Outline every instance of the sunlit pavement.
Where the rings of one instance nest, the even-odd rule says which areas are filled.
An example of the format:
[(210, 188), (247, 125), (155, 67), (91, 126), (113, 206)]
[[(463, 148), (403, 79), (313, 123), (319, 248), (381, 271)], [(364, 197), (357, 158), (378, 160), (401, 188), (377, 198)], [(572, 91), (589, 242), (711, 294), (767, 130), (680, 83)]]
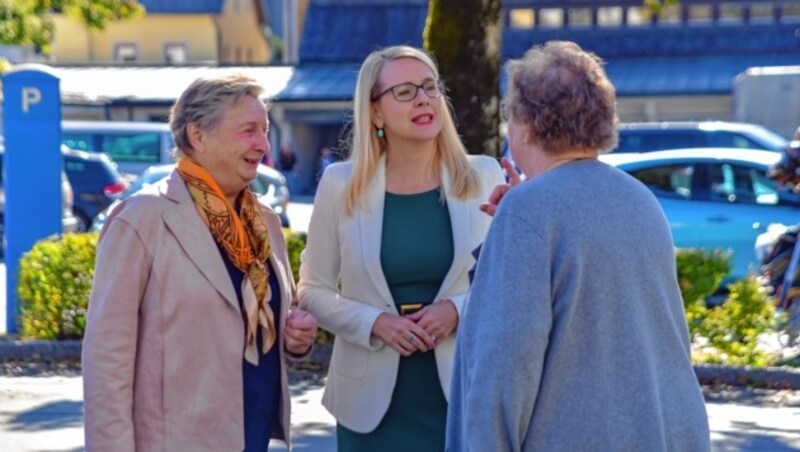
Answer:
[[(3, 452), (38, 451), (83, 451), (82, 387), (81, 377), (0, 377), (0, 448)], [(732, 404), (708, 403), (709, 422), (712, 430), (713, 451), (783, 451), (800, 450), (800, 407), (782, 408), (745, 406)], [(319, 383), (300, 382), (292, 385), (294, 451), (335, 452), (335, 424), (333, 419), (320, 404), (322, 389)], [(281, 444), (269, 450), (287, 450)]]

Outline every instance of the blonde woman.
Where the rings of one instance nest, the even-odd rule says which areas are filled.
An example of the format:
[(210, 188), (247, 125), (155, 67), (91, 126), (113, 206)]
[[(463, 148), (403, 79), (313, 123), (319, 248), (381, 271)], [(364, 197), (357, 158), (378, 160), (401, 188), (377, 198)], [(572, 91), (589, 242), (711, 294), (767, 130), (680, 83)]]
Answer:
[(443, 450), (448, 397), (455, 344), (454, 333), (458, 325), (468, 287), (468, 271), (475, 261), (469, 252), (483, 241), (491, 219), (478, 208), (503, 177), (499, 165), (489, 157), (468, 157), (457, 134), (438, 72), (430, 56), (420, 50), (399, 45), (374, 52), (367, 57), (359, 73), (354, 102), (350, 160), (329, 166), (320, 181), (300, 272), (299, 294), (301, 306), (317, 317), (319, 325), (337, 335), (322, 404), (337, 418), (337, 439), (339, 451), (376, 450)]

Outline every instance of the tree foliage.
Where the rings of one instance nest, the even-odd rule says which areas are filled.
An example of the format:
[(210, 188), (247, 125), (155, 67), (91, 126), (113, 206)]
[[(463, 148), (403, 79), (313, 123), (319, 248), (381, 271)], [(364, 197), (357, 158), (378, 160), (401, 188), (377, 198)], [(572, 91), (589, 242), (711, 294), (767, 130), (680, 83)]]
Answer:
[(500, 99), (499, 82), (501, 55), (501, 0), (462, 0), (458, 1), (430, 0), (424, 35), (424, 47), (435, 56), (452, 102), (459, 133), (469, 153), (497, 156), (500, 144), (499, 131), (500, 118), (499, 109)]
[(53, 36), (54, 27), (50, 14), (54, 12), (61, 12), (84, 23), (90, 30), (103, 30), (110, 22), (134, 18), (145, 13), (144, 7), (135, 0), (13, 0), (11, 1), (0, 1), (0, 44), (32, 46), (42, 53), (48, 53)]

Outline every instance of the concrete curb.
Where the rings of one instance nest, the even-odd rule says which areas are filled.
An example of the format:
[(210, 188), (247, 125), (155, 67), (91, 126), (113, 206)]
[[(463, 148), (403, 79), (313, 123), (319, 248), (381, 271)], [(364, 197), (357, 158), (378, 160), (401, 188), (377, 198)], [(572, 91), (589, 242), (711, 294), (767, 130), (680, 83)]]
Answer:
[(28, 341), (8, 340), (0, 341), (0, 361), (57, 361), (80, 360), (82, 343), (80, 340), (47, 341), (41, 340)]
[[(695, 365), (694, 370), (701, 384), (706, 385), (722, 384), (737, 386), (748, 386), (773, 389), (789, 389), (800, 390), (800, 368), (780, 367), (763, 369), (718, 365)], [(0, 361), (80, 361), (81, 351), (82, 342), (78, 340), (50, 341), (40, 341), (0, 340)], [(331, 356), (332, 346), (317, 344), (313, 350), (309, 361), (322, 367), (326, 368)]]

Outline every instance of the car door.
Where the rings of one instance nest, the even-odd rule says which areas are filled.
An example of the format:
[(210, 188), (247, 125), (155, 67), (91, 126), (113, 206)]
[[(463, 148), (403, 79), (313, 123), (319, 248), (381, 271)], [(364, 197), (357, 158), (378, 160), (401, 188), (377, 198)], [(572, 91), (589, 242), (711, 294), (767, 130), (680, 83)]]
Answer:
[(759, 264), (756, 259), (754, 248), (756, 238), (770, 223), (796, 224), (800, 218), (800, 210), (796, 201), (782, 195), (775, 183), (766, 177), (766, 168), (735, 161), (720, 161), (706, 164), (698, 173), (698, 182), (704, 186), (696, 192), (705, 199), (705, 206), (700, 213), (703, 219), (703, 227), (704, 247), (726, 249), (731, 251), (732, 276), (739, 277), (746, 275), (750, 270), (757, 271)]

